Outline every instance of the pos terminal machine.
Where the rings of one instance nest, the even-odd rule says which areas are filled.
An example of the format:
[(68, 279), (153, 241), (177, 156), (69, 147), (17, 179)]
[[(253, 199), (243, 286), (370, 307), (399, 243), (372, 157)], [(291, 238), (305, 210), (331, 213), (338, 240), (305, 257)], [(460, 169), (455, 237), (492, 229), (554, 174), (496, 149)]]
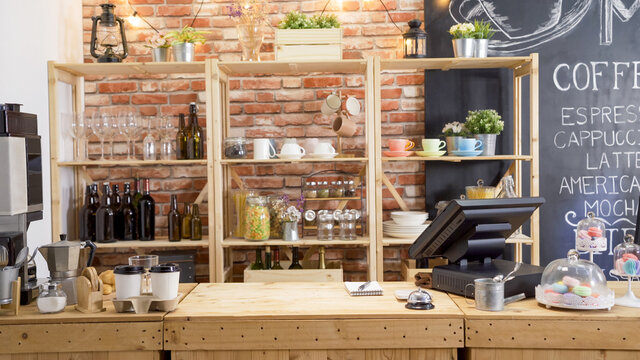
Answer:
[[(449, 261), (449, 265), (434, 267), (432, 273), (432, 288), (464, 296), (465, 286), (473, 283), (475, 279), (493, 277), (499, 274), (507, 274), (515, 267), (515, 262), (502, 259), (507, 239), (530, 218), (534, 211), (544, 203), (544, 198), (511, 198), (480, 200), (453, 200), (447, 206), (409, 248), (409, 255), (417, 260), (437, 256), (445, 256)], [(521, 268), (515, 274), (514, 279), (505, 283), (505, 297), (525, 292), (527, 297), (535, 296), (534, 287), (540, 283), (543, 267), (526, 264), (522, 264)], [(473, 292), (466, 294), (473, 296)]]

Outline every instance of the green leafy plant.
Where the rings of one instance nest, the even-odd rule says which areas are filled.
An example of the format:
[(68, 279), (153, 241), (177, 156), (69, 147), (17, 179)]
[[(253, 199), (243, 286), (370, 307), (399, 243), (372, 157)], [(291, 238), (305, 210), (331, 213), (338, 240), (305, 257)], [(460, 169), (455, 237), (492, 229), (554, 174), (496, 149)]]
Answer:
[(339, 28), (341, 25), (337, 18), (337, 16), (333, 14), (328, 14), (316, 15), (309, 17), (304, 14), (294, 10), (286, 15), (284, 19), (278, 24), (278, 28), (283, 29), (318, 29)]
[(501, 117), (494, 109), (486, 109), (484, 110), (469, 111), (464, 126), (467, 131), (472, 134), (499, 134), (504, 128), (504, 123), (501, 119)]
[(475, 31), (473, 37), (477, 39), (491, 39), (495, 33), (495, 30), (491, 28), (491, 23), (488, 21), (483, 20), (481, 21), (475, 20), (474, 25)]
[(198, 31), (193, 28), (189, 26), (186, 26), (180, 30), (175, 30), (168, 33), (165, 37), (170, 40), (172, 45), (174, 44), (189, 43), (199, 43), (204, 44), (206, 40), (204, 34), (210, 33), (206, 31)]
[(474, 38), (475, 28), (473, 24), (469, 23), (460, 23), (454, 25), (450, 27), (449, 32), (453, 37), (453, 39)]

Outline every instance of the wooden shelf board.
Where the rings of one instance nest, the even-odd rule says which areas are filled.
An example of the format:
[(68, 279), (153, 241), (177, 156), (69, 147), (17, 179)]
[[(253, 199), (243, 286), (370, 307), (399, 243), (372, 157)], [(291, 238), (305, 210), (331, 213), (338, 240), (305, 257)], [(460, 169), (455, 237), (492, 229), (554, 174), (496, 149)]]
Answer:
[(471, 157), (451, 156), (429, 157), (414, 156), (404, 157), (383, 157), (381, 161), (437, 161), (450, 162), (473, 161), (481, 161), (504, 160), (512, 160), (531, 161), (533, 156), (527, 155), (496, 155), (494, 156), (479, 156)]
[(391, 246), (406, 245), (410, 245), (414, 243), (416, 239), (414, 238), (399, 238), (387, 237), (383, 237), (383, 238), (382, 242), (383, 246)]
[(96, 160), (74, 161), (68, 161), (58, 162), (58, 166), (147, 166), (170, 165), (207, 165), (207, 159), (200, 159), (198, 160), (155, 160), (151, 161), (139, 160)]
[(220, 160), (221, 163), (226, 165), (249, 164), (261, 164), (284, 163), (328, 163), (351, 162), (366, 162), (368, 158), (360, 157), (354, 157), (352, 158), (344, 158), (322, 159), (307, 158), (297, 159), (224, 159)]
[(133, 62), (115, 63), (80, 63), (76, 64), (66, 63), (62, 63), (55, 64), (55, 68), (72, 74), (77, 76), (94, 75), (122, 75), (145, 74), (175, 74), (200, 73), (204, 75), (205, 71), (205, 61), (199, 61), (197, 62), (162, 62), (140, 63)]
[(315, 198), (305, 197), (305, 201), (333, 201), (352, 200), (361, 200), (361, 198), (359, 197), (339, 197), (319, 198)]
[(390, 70), (438, 70), (461, 69), (478, 69), (501, 68), (507, 68), (514, 69), (532, 62), (532, 56), (523, 56), (521, 57), (498, 57), (476, 58), (436, 58), (414, 59), (384, 59), (380, 61), (381, 71)]
[(218, 62), (218, 67), (230, 76), (244, 74), (293, 74), (317, 72), (338, 73), (357, 73), (364, 74), (366, 71), (366, 60), (343, 60), (339, 61), (297, 61), (293, 62), (285, 61), (268, 61), (252, 62), (240, 61)]
[(178, 242), (171, 242), (165, 239), (159, 239), (151, 241), (119, 241), (112, 243), (95, 243), (98, 249), (134, 248), (168, 248), (172, 247), (183, 248), (205, 248), (209, 246), (208, 240), (203, 238), (202, 240), (182, 240)]
[(367, 246), (371, 243), (368, 237), (359, 237), (355, 240), (333, 240), (329, 241), (325, 240), (319, 240), (316, 238), (304, 238), (298, 241), (286, 241), (277, 239), (261, 241), (249, 241), (242, 239), (229, 238), (223, 240), (222, 247), (249, 247), (272, 246), (311, 246), (315, 245), (332, 246), (354, 245), (357, 246)]

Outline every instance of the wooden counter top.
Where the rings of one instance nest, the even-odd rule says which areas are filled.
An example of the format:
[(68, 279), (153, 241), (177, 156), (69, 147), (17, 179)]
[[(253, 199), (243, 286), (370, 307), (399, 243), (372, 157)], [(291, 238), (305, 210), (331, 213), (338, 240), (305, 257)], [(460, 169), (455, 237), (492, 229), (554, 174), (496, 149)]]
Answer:
[(445, 293), (429, 290), (433, 298), (434, 310), (420, 311), (405, 309), (405, 302), (397, 301), (394, 294), (396, 290), (416, 289), (412, 283), (404, 282), (389, 282), (380, 284), (384, 290), (384, 296), (349, 296), (343, 283), (213, 283), (199, 284), (184, 300), (176, 311), (167, 315), (165, 320), (192, 320), (190, 321), (233, 319), (262, 319), (266, 320), (285, 319), (372, 319), (395, 318), (409, 319), (434, 318), (460, 319), (463, 314)]
[[(98, 313), (83, 313), (75, 310), (75, 305), (67, 306), (63, 312), (52, 314), (43, 314), (39, 313), (35, 302), (25, 306), (21, 306), (19, 316), (9, 316), (0, 314), (0, 325), (25, 324), (72, 323), (89, 323), (134, 322), (162, 321), (167, 312), (152, 311), (146, 314), (124, 313), (119, 313), (115, 311), (112, 301), (108, 300), (113, 296), (105, 297), (104, 304), (106, 311)], [(179, 291), (185, 297), (195, 288), (197, 284), (180, 284)]]

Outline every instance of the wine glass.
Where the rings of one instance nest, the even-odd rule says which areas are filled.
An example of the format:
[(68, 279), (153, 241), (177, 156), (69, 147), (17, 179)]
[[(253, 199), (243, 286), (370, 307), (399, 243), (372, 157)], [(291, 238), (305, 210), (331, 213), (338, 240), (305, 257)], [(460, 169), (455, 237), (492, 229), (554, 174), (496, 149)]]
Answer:
[[(127, 141), (127, 160), (135, 160), (135, 139), (140, 131), (140, 120), (139, 116), (132, 112), (127, 113), (120, 113), (118, 116), (118, 127), (121, 133), (126, 137)], [(133, 142), (133, 149), (131, 146), (131, 142)]]
[(143, 141), (143, 158), (145, 161), (152, 160), (156, 160), (155, 138), (153, 136), (151, 127), (152, 127), (153, 118), (148, 116), (147, 123), (147, 134)]
[(109, 138), (110, 148), (110, 159), (113, 160), (114, 158), (114, 150), (113, 145), (114, 139), (120, 132), (118, 126), (117, 117), (109, 114), (103, 114), (103, 121), (105, 128), (104, 133), (105, 131), (105, 137)]
[(171, 160), (175, 152), (173, 144), (173, 140), (175, 136), (174, 132), (174, 128), (171, 116), (161, 116), (160, 119), (161, 123), (160, 127), (161, 137), (161, 156), (162, 160)]
[(101, 152), (100, 161), (105, 161), (104, 152), (104, 142), (106, 135), (107, 129), (109, 128), (108, 119), (108, 115), (96, 111), (92, 116), (92, 131), (95, 136), (100, 140), (101, 146)]
[[(74, 160), (86, 160), (86, 143), (87, 133), (85, 127), (85, 116), (83, 112), (75, 114), (68, 114), (69, 119), (70, 117), (71, 123), (70, 134), (75, 141), (74, 148)], [(81, 152), (81, 147), (84, 147), (84, 151)]]

